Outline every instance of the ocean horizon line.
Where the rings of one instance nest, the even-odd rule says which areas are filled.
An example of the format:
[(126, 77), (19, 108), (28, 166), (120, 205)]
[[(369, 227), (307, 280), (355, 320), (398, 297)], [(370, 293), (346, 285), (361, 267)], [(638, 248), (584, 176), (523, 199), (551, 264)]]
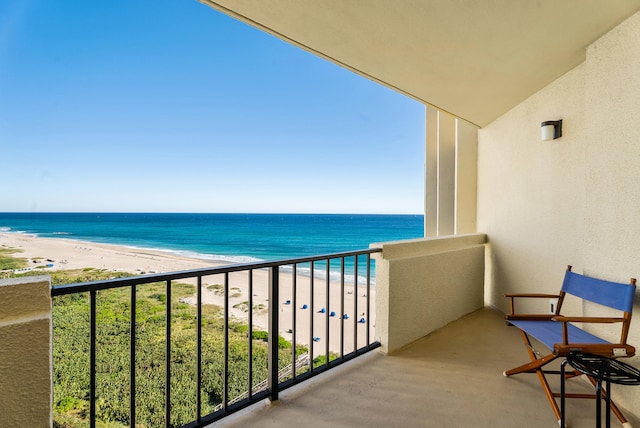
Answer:
[[(134, 245), (120, 244), (67, 237), (66, 234), (53, 233), (54, 236), (42, 236), (36, 233), (10, 230), (6, 227), (0, 227), (0, 233), (5, 233), (29, 236), (37, 238), (66, 240), (81, 245), (102, 245), (129, 250), (142, 253), (147, 252), (158, 253), (211, 262), (228, 263), (229, 265), (258, 263), (265, 262), (278, 262), (297, 259), (306, 257), (294, 257), (275, 260), (269, 260), (248, 256), (230, 256), (195, 252), (186, 250), (176, 250), (159, 247), (143, 247)], [(326, 262), (315, 262), (314, 278), (326, 280)], [(311, 276), (311, 262), (300, 262), (296, 263), (298, 273), (307, 277)], [(332, 282), (341, 278), (341, 267), (329, 262), (330, 268), (330, 274), (329, 278)], [(344, 277), (347, 284), (355, 284), (355, 278), (352, 264), (348, 264), (352, 269), (346, 268)], [(370, 273), (370, 286), (376, 286), (375, 267)], [(357, 284), (367, 284), (367, 276), (358, 274)], [(293, 267), (286, 265), (279, 267), (284, 272), (293, 272)], [(352, 251), (366, 250), (364, 248), (359, 248)], [(332, 255), (328, 254), (317, 254), (317, 256)]]
[(129, 211), (93, 211), (91, 210), (85, 211), (13, 211), (9, 210), (5, 211), (0, 210), (0, 214), (19, 214), (23, 215), (44, 214), (140, 214), (166, 214), (189, 215), (281, 215), (310, 216), (406, 216), (415, 216), (424, 217), (424, 213), (376, 213), (354, 212), (271, 212), (249, 211), (245, 212), (225, 211)]
[[(30, 234), (39, 237), (76, 240), (100, 244), (116, 245), (139, 250), (159, 251), (207, 261), (233, 264), (266, 261), (278, 261), (364, 250), (368, 249), (371, 243), (393, 241), (423, 237), (423, 215), (377, 214), (320, 214), (234, 213), (109, 213), (59, 212), (55, 213), (0, 213), (0, 231)], [(346, 274), (355, 273), (355, 259), (345, 261)]]

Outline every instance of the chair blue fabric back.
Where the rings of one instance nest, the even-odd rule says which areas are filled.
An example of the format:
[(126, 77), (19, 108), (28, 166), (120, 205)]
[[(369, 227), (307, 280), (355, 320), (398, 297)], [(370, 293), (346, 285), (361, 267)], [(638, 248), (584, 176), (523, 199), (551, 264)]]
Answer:
[(567, 270), (563, 283), (562, 290), (568, 293), (582, 298), (589, 301), (627, 312), (632, 312), (636, 285), (611, 282), (598, 279), (578, 274)]

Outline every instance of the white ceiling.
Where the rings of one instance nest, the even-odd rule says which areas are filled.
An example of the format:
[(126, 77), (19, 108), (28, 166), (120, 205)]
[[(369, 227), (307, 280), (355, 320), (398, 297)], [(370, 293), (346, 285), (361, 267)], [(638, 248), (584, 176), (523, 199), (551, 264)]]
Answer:
[(489, 123), (549, 83), (584, 61), (587, 46), (635, 12), (640, 9), (640, 0), (198, 0), (225, 13), (405, 94), (481, 126)]

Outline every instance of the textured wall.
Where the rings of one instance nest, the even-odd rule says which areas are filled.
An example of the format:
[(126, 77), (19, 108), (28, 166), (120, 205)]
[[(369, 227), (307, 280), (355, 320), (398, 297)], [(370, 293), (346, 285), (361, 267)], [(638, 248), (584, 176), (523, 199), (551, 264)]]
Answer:
[(376, 334), (381, 342), (383, 352), (391, 353), (467, 314), (483, 307), (485, 235), (475, 234), (454, 237), (401, 241), (395, 243), (373, 244), (372, 247), (383, 247), (383, 254), (376, 254)]
[(52, 308), (51, 303), (49, 277), (34, 277), (0, 281), (0, 427), (51, 427), (52, 421), (51, 321)]
[[(566, 263), (574, 265), (574, 271), (615, 281), (627, 282), (631, 276), (640, 277), (640, 260), (638, 248), (640, 226), (640, 14), (636, 14), (588, 47), (586, 61), (479, 132), (478, 231), (488, 234), (490, 245), (490, 261), (488, 267), (488, 304), (507, 309), (501, 293), (529, 291), (555, 292), (559, 289)], [(540, 121), (564, 119), (562, 139), (540, 142)], [(613, 388), (621, 394), (620, 403), (628, 409), (640, 409), (640, 388)], [(629, 342), (640, 349), (640, 296), (637, 296)], [(597, 309), (575, 304), (572, 309), (591, 314), (598, 313)], [(615, 336), (611, 327), (605, 327), (603, 334)], [(629, 362), (640, 364), (637, 356)]]
[[(585, 124), (584, 90), (585, 86), (585, 68), (584, 64), (562, 77), (491, 125), (479, 131), (478, 180), (478, 231), (488, 234), (490, 246), (489, 281), (488, 304), (507, 310), (506, 301), (502, 296), (503, 292), (534, 289), (550, 293), (558, 291), (567, 264), (572, 264), (576, 272), (582, 272), (585, 206), (585, 154), (589, 136)], [(563, 118), (563, 138), (551, 141), (540, 141), (540, 122)]]

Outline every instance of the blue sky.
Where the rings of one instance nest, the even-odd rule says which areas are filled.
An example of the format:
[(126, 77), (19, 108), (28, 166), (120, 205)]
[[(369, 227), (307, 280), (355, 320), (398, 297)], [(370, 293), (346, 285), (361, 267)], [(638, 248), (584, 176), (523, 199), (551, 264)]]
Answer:
[(100, 2), (81, 0), (1, 0), (0, 5), (0, 162), (0, 211), (239, 212), (392, 213), (422, 213), (423, 207), (424, 131), (424, 105), (239, 22), (193, 0), (116, 0)]

